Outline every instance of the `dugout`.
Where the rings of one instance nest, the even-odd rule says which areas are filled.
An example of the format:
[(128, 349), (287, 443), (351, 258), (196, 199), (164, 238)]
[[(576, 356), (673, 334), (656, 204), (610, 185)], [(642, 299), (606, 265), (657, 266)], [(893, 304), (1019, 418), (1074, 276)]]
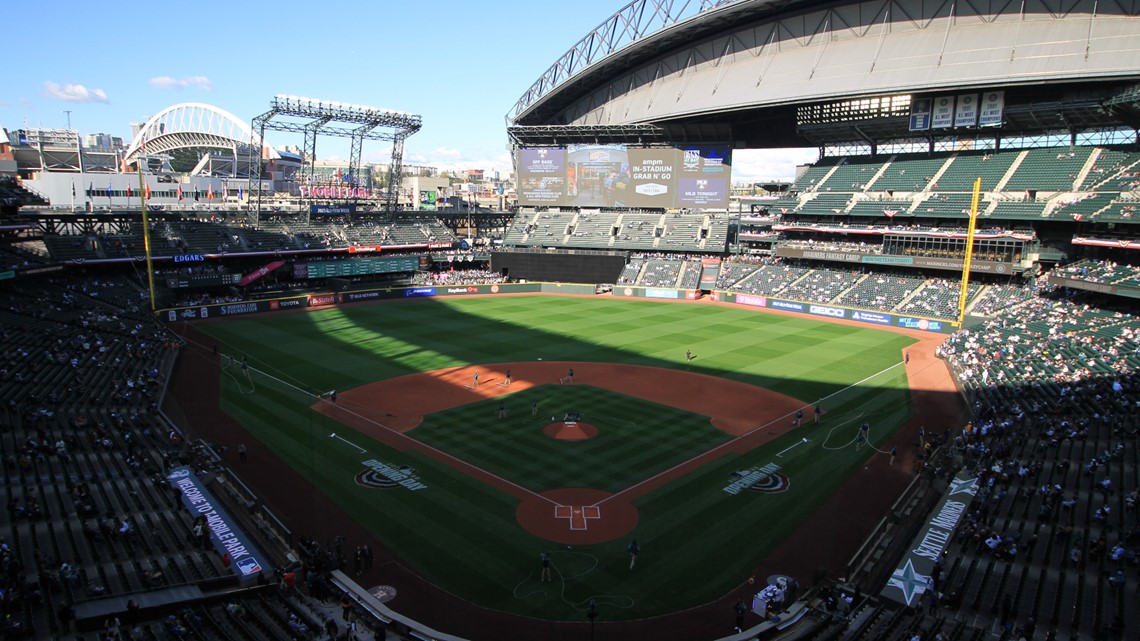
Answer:
[(627, 253), (600, 250), (546, 249), (511, 249), (491, 252), (491, 269), (507, 278), (518, 280), (596, 284), (616, 282), (627, 262)]

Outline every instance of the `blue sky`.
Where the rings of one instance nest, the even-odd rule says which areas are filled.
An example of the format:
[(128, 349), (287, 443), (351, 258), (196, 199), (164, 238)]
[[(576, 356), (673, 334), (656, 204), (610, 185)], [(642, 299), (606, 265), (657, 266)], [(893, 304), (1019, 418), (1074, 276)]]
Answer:
[[(15, 60), (5, 68), (4, 91), (0, 96), (0, 125), (10, 130), (25, 127), (63, 128), (68, 122), (82, 133), (107, 133), (129, 139), (129, 125), (180, 101), (214, 104), (248, 121), (267, 110), (274, 95), (296, 95), (417, 113), (423, 117), (423, 128), (405, 143), (405, 162), (454, 169), (478, 168), (510, 171), (504, 115), (538, 76), (575, 42), (625, 4), (624, 0), (580, 0), (570, 5), (512, 0), (474, 3), (445, 0), (425, 3), (384, 0), (300, 4), (256, 1), (139, 2), (103, 3), (58, 0), (47, 3), (12, 2), (5, 10), (6, 43)], [(814, 150), (785, 150), (773, 152), (738, 151), (734, 158), (734, 180), (791, 179), (795, 163), (815, 160)], [(329, 138), (318, 139), (318, 157), (347, 157), (347, 143)], [(390, 151), (379, 142), (365, 142), (364, 158), (371, 161), (386, 162)], [(266, 133), (270, 145), (300, 144), (300, 138)]]

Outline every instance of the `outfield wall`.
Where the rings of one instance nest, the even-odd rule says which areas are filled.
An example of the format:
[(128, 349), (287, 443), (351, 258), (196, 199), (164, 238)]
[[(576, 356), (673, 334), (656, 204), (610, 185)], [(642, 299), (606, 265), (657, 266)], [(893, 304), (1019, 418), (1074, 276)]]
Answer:
[[(887, 327), (897, 327), (949, 334), (957, 329), (947, 320), (896, 314), (872, 310), (867, 310), (763, 296), (720, 291), (714, 291), (709, 295), (712, 300), (737, 304), (745, 306), (765, 308), (823, 317), (851, 320)], [(675, 300), (696, 300), (700, 298), (700, 291), (665, 288), (651, 288), (636, 286), (614, 286), (613, 296)]]
[(208, 319), (311, 308), (333, 307), (342, 304), (371, 301), (411, 298), (530, 293), (555, 293), (593, 295), (597, 293), (596, 285), (556, 283), (505, 283), (478, 285), (447, 285), (374, 289), (332, 293), (314, 293), (270, 299), (161, 309), (156, 312), (160, 320), (168, 322)]
[[(366, 290), (332, 293), (316, 293), (272, 299), (165, 309), (157, 310), (160, 320), (171, 322), (206, 319), (311, 308), (331, 307), (342, 304), (371, 301), (411, 298), (530, 293), (552, 293), (593, 295), (597, 293), (596, 285), (536, 282), (475, 285), (447, 285)], [(794, 312), (812, 316), (851, 320), (886, 327), (896, 327), (948, 334), (957, 330), (949, 320), (913, 316), (732, 292), (714, 291), (709, 295), (712, 300), (747, 306)], [(632, 286), (613, 287), (613, 296), (618, 297), (666, 300), (698, 300), (701, 292), (694, 290)]]

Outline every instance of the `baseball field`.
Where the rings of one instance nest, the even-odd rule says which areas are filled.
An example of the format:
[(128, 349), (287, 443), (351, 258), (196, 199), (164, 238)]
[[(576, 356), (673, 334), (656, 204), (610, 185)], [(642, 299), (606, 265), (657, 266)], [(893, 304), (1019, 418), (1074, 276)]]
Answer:
[[(490, 609), (549, 621), (581, 621), (592, 599), (605, 621), (640, 619), (691, 608), (741, 588), (779, 545), (841, 487), (871, 464), (886, 465), (890, 440), (913, 412), (903, 355), (916, 340), (902, 334), (718, 305), (665, 303), (585, 297), (491, 296), (402, 301), (207, 323), (200, 328), (221, 348), (220, 405), (253, 439), (316, 488), (313, 496), (297, 494), (295, 504), (330, 499), (417, 575), (462, 600)], [(541, 554), (550, 558), (550, 580), (543, 580)], [(629, 545), (635, 538), (640, 549), (632, 569)], [(877, 492), (869, 476), (861, 492)]]

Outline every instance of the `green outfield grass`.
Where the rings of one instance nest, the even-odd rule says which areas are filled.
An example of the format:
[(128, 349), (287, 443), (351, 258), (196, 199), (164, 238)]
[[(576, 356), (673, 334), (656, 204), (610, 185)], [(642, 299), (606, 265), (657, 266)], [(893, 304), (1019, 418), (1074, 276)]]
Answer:
[[(463, 598), (488, 607), (553, 620), (581, 621), (588, 600), (594, 597), (605, 620), (640, 618), (686, 608), (721, 596), (745, 579), (749, 571), (872, 455), (884, 456), (868, 446), (857, 452), (852, 441), (862, 420), (872, 423), (872, 444), (884, 442), (911, 414), (901, 350), (914, 341), (897, 334), (729, 307), (605, 299), (520, 296), (406, 301), (246, 319), (203, 325), (227, 353), (249, 355), (250, 374), (232, 367), (223, 375), (223, 407), (254, 435), (395, 550), (425, 578)], [(684, 369), (766, 387), (811, 403), (827, 396), (825, 421), (783, 435), (767, 446), (742, 455), (729, 455), (636, 501), (641, 521), (633, 534), (644, 548), (636, 572), (629, 572), (624, 540), (567, 550), (527, 534), (514, 522), (517, 501), (425, 456), (391, 449), (308, 409), (313, 399), (300, 391), (345, 390), (382, 378), (457, 365), (534, 360), (602, 361)], [(726, 438), (701, 417), (580, 385), (557, 390), (542, 387), (509, 396), (513, 417), (498, 420), (498, 399), (433, 415), (411, 435), (535, 490), (583, 483), (611, 492), (716, 445)], [(626, 454), (596, 449), (604, 440), (558, 442), (541, 435), (542, 421), (531, 422), (528, 394), (590, 394), (577, 408)], [(355, 484), (354, 476), (369, 458), (414, 468), (426, 490), (370, 489)], [(725, 493), (735, 472), (772, 463), (791, 479), (790, 490), (779, 494)], [(554, 587), (538, 583), (538, 554), (550, 550), (562, 580)], [(644, 434), (640, 427), (647, 412), (667, 417)], [(368, 451), (364, 454), (329, 435), (334, 432)], [(567, 468), (566, 459), (584, 460), (580, 467)], [(698, 357), (691, 363), (684, 360), (687, 349)], [(478, 423), (477, 431), (453, 427)]]

